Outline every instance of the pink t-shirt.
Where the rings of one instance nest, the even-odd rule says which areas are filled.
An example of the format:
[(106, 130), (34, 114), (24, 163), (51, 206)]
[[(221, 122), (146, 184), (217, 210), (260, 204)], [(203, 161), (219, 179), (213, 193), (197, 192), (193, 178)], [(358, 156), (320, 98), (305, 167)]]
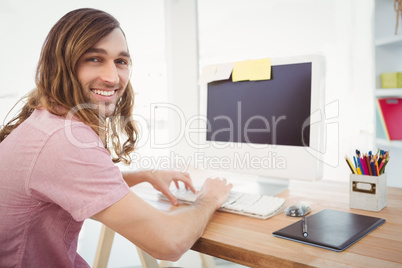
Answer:
[(81, 122), (68, 120), (51, 114), (44, 109), (34, 110), (32, 115), (8, 136), (0, 145), (0, 267), (88, 267), (87, 263), (76, 253), (78, 236), (84, 220), (103, 210), (118, 201), (129, 192), (129, 188), (123, 179), (120, 171), (113, 163), (110, 155), (95, 132), (89, 127)]

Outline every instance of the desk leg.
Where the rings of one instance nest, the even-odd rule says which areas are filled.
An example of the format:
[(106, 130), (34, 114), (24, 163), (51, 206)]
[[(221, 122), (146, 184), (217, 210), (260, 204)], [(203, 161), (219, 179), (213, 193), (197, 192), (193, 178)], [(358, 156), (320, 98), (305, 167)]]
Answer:
[[(168, 261), (161, 261), (159, 265), (157, 261), (157, 260), (141, 249), (137, 247), (137, 250), (141, 260), (141, 262), (143, 266), (142, 268), (151, 268), (170, 267), (171, 263)], [(211, 258), (211, 256), (200, 253), (201, 260), (203, 268), (216, 268), (215, 263), (212, 256)]]
[(214, 268), (216, 267), (215, 264), (214, 260), (212, 256), (201, 253), (200, 254), (200, 255), (202, 263), (203, 268)]
[(115, 233), (113, 230), (102, 224), (102, 227), (100, 235), (97, 249), (94, 261), (93, 268), (106, 268), (107, 266), (112, 246)]
[(147, 253), (138, 247), (137, 246), (137, 250), (142, 264), (143, 265), (142, 268), (159, 268), (159, 264), (158, 264), (157, 260)]
[[(115, 233), (113, 230), (102, 224), (102, 227), (100, 235), (97, 249), (94, 261), (93, 268), (106, 268), (109, 260), (111, 249), (113, 242)], [(143, 268), (158, 268), (160, 267), (157, 260), (141, 249), (137, 247), (137, 249)], [(212, 257), (208, 255), (200, 253), (203, 268), (216, 268), (215, 263)], [(162, 261), (160, 266), (164, 267), (166, 264), (170, 264), (170, 262)]]

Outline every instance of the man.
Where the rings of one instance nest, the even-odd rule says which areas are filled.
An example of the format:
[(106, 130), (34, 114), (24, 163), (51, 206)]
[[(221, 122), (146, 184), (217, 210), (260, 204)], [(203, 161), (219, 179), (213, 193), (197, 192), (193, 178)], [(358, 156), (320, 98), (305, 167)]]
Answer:
[(87, 263), (76, 253), (78, 234), (85, 219), (92, 217), (116, 231), (157, 259), (176, 260), (201, 236), (214, 211), (224, 203), (232, 186), (224, 180), (207, 179), (202, 187), (194, 204), (185, 208), (166, 213), (157, 210), (129, 190), (130, 186), (147, 181), (167, 196), (174, 205), (178, 203), (169, 190), (170, 182), (183, 182), (186, 188), (195, 191), (189, 175), (167, 171), (126, 173), (122, 174), (113, 162), (130, 163), (130, 154), (134, 149), (138, 132), (131, 118), (134, 95), (129, 80), (129, 69), (131, 61), (124, 34), (116, 20), (107, 13), (92, 9), (78, 9), (68, 13), (55, 24), (44, 43), (36, 74), (36, 89), (29, 94), (27, 102), (18, 115), (0, 130), (0, 267), (88, 267)]

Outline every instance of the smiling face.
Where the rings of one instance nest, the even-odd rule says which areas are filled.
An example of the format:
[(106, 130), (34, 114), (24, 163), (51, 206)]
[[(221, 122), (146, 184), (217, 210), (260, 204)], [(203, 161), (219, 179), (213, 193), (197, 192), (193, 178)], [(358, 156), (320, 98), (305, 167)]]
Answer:
[(129, 81), (129, 66), (131, 61), (127, 46), (125, 37), (120, 29), (116, 28), (111, 32), (96, 43), (79, 58), (77, 65), (77, 76), (85, 96), (91, 103), (96, 105), (101, 116), (109, 116), (113, 114), (115, 106), (118, 101), (123, 94)]

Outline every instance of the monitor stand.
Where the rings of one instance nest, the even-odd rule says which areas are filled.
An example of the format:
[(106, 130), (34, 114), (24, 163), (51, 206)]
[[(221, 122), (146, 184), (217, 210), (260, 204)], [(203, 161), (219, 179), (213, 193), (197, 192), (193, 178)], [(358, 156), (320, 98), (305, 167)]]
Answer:
[(271, 196), (275, 196), (280, 193), (288, 189), (289, 181), (284, 179), (267, 178), (263, 177), (258, 177), (257, 180), (248, 182), (242, 181), (243, 182), (234, 181), (232, 182), (234, 187), (233, 186), (233, 191), (236, 191), (248, 193), (252, 193)]

